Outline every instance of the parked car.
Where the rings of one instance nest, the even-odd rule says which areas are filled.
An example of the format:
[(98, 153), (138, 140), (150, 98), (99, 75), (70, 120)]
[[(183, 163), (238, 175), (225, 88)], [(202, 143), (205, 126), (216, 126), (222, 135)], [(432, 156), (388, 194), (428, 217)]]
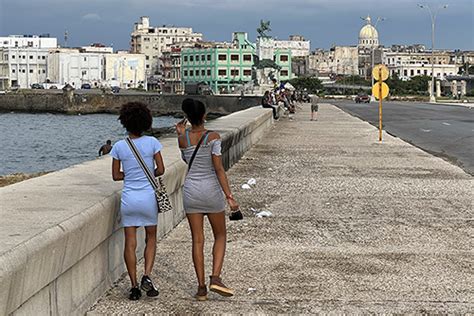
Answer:
[(90, 84), (89, 83), (85, 83), (81, 85), (81, 89), (91, 89), (92, 88)]
[(31, 85), (31, 88), (34, 89), (44, 89), (44, 86), (38, 83), (35, 83)]
[(57, 86), (53, 85), (48, 88), (50, 89), (58, 89)]
[(111, 89), (112, 93), (119, 93), (120, 91), (120, 87), (116, 86), (112, 86)]
[(370, 97), (366, 94), (360, 94), (355, 97), (355, 102), (358, 103), (370, 103)]

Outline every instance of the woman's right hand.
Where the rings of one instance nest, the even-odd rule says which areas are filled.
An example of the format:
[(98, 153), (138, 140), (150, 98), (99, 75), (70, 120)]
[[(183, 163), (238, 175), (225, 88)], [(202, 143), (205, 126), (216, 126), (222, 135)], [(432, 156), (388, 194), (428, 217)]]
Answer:
[(176, 131), (178, 135), (179, 136), (184, 134), (185, 133), (187, 120), (185, 119), (183, 119), (175, 125)]
[(239, 208), (239, 204), (232, 198), (228, 198), (227, 201), (229, 205), (232, 212), (234, 212), (238, 210)]

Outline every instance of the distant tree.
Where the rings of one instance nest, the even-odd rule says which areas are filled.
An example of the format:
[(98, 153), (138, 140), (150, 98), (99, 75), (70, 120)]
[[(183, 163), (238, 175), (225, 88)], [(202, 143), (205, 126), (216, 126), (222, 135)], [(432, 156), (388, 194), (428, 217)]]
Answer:
[(306, 89), (310, 93), (317, 93), (322, 90), (324, 88), (321, 82), (322, 81), (315, 77), (299, 77), (297, 78), (292, 79), (289, 81), (297, 90), (301, 90)]
[(349, 75), (351, 76), (346, 76), (337, 78), (336, 81), (338, 84), (355, 85), (370, 86), (371, 84), (371, 82), (360, 76), (356, 75)]
[[(466, 63), (462, 66), (460, 68), (458, 72), (459, 75), (464, 75), (468, 74), (470, 75), (474, 75), (474, 65), (470, 65)], [(468, 71), (465, 70), (468, 69)]]

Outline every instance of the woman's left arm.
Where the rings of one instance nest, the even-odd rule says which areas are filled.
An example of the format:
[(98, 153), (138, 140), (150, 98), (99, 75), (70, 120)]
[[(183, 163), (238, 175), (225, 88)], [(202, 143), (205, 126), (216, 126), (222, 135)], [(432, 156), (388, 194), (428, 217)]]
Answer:
[(154, 174), (155, 172), (155, 176), (160, 176), (164, 174), (165, 170), (165, 169), (162, 157), (161, 152), (157, 152), (154, 156), (154, 159), (157, 167), (156, 168)]
[(120, 170), (121, 166), (121, 161), (114, 158), (113, 157), (112, 166), (112, 177), (114, 181), (120, 181), (124, 180), (124, 175), (123, 171)]

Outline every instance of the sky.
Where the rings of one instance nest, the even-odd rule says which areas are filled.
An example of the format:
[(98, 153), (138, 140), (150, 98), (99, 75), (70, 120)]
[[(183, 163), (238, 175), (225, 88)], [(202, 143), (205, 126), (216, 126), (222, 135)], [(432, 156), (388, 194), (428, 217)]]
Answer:
[(0, 0), (0, 37), (12, 34), (37, 34), (48, 33), (58, 38), (60, 45), (64, 43), (64, 31), (68, 30), (69, 35), (68, 46), (83, 46), (97, 42), (112, 46), (116, 49), (129, 49), (130, 35), (134, 24), (143, 15), (149, 16), (151, 26), (171, 25), (193, 27), (194, 31), (203, 33), (205, 41), (230, 41), (232, 31), (247, 31), (251, 40), (255, 40), (257, 27), (262, 19), (271, 21), (271, 35), (279, 39), (287, 39), (290, 34), (300, 34), (311, 41), (311, 48), (328, 48), (334, 45), (357, 45), (359, 29), (366, 23), (360, 18), (368, 15), (385, 18), (377, 27), (381, 44), (387, 46), (394, 44), (423, 44), (431, 48), (431, 22), (429, 11), (418, 8), (417, 3), (427, 4), (434, 8), (447, 3), (449, 8), (440, 10), (436, 22), (436, 48), (474, 50), (474, 0), (304, 0)]

